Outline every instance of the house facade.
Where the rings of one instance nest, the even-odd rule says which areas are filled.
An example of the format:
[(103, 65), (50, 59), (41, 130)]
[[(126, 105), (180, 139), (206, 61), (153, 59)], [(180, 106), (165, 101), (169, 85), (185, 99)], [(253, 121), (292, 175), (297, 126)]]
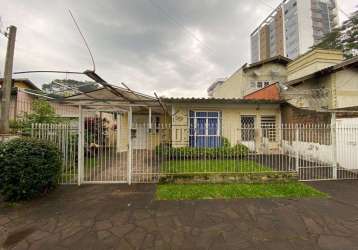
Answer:
[(231, 145), (243, 144), (256, 151), (269, 150), (277, 150), (280, 135), (276, 132), (277, 125), (281, 123), (280, 106), (280, 101), (264, 100), (223, 99), (187, 98), (168, 98), (163, 100), (171, 112), (171, 143), (173, 147), (220, 147), (225, 137)]
[[(49, 97), (44, 93), (30, 80), (26, 78), (16, 78), (18, 79), (13, 79), (10, 104), (10, 120), (14, 120), (23, 118), (26, 113), (31, 113), (33, 109), (33, 102), (40, 98), (48, 100), (52, 100), (54, 98)], [(56, 114), (60, 117), (66, 117), (71, 118), (78, 117), (78, 107), (72, 106), (64, 106), (57, 102), (50, 102), (50, 104), (53, 108)], [(0, 95), (1, 93), (1, 86), (3, 82), (3, 78), (0, 78)]]
[(313, 51), (299, 58), (288, 65), (288, 80), (285, 84), (289, 89), (281, 92), (281, 96), (291, 104), (299, 108), (315, 110), (331, 110), (348, 108), (358, 106), (358, 56), (344, 61), (342, 53), (335, 51), (327, 51), (320, 50)]
[(210, 96), (214, 98), (242, 98), (246, 95), (265, 87), (275, 82), (284, 83), (287, 79), (287, 69), (286, 65), (292, 60), (281, 56), (277, 56), (272, 58), (248, 65), (246, 64), (239, 69), (225, 81), (215, 86), (209, 86)]

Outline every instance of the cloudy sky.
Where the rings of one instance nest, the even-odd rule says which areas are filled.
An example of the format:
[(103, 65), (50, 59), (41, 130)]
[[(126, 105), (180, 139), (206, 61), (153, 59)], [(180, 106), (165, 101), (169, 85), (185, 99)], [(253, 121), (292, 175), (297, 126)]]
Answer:
[[(161, 95), (172, 96), (206, 96), (206, 89), (216, 78), (228, 76), (244, 63), (250, 60), (249, 34), (271, 10), (270, 6), (275, 7), (281, 0), (165, 0), (108, 0), (104, 1), (74, 0), (0, 0), (0, 15), (3, 23), (2, 29), (11, 24), (18, 27), (14, 67), (14, 71), (35, 70), (62, 70), (81, 71), (92, 68), (90, 58), (67, 10), (71, 9), (88, 41), (94, 55), (98, 74), (110, 83), (117, 84), (124, 82), (133, 89), (150, 94), (155, 91)], [(66, 78), (66, 75), (42, 74), (32, 74), (20, 77), (28, 77), (39, 86), (56, 78)], [(341, 9), (350, 14), (355, 8), (357, 0), (338, 0)], [(0, 71), (2, 75), (7, 40), (0, 34)], [(68, 75), (68, 78), (80, 79), (79, 77)], [(340, 11), (341, 19), (345, 18)]]

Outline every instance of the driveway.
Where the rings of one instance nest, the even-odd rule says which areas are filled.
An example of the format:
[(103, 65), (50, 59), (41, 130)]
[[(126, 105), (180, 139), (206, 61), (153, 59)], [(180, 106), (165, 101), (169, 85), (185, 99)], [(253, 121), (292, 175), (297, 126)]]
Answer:
[(312, 185), (332, 195), (329, 199), (256, 199), (193, 201), (154, 201), (153, 196), (155, 185), (106, 185), (62, 186), (47, 197), (11, 207), (0, 204), (0, 249), (9, 249), (206, 249), (358, 249), (358, 181), (313, 182)]

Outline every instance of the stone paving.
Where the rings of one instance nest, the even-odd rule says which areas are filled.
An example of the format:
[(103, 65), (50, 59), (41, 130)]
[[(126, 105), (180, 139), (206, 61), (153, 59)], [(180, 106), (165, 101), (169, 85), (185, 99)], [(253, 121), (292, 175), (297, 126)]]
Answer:
[(331, 199), (254, 199), (191, 201), (154, 201), (155, 185), (106, 185), (62, 186), (46, 197), (13, 206), (0, 203), (0, 249), (276, 249), (358, 249), (358, 181), (314, 182), (312, 185), (331, 194)]

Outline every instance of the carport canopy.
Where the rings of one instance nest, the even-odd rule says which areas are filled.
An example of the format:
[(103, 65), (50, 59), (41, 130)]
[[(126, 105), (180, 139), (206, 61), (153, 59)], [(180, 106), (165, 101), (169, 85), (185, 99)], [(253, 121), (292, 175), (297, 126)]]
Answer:
[(164, 103), (157, 97), (151, 96), (128, 89), (112, 85), (111, 84), (111, 88), (104, 87), (92, 91), (79, 93), (59, 100), (59, 102), (65, 105), (77, 106), (81, 106), (82, 109), (91, 110), (95, 111), (96, 110), (112, 112), (128, 112), (131, 108), (132, 112), (146, 112), (150, 111), (157, 114), (162, 114), (167, 112), (167, 109)]

